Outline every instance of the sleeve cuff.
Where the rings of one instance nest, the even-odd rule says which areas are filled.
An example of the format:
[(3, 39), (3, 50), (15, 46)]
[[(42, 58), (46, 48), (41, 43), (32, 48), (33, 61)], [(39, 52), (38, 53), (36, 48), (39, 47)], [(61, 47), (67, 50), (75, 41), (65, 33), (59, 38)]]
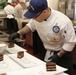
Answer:
[(63, 45), (63, 49), (70, 52), (71, 51), (72, 51), (75, 45), (75, 43), (66, 43)]

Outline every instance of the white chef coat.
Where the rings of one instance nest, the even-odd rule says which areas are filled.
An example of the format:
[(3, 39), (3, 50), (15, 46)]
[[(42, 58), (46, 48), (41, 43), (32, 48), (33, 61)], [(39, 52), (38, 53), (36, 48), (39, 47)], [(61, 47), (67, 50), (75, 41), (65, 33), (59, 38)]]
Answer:
[(17, 18), (22, 19), (23, 17), (23, 9), (20, 3), (18, 3), (15, 7), (14, 11), (15, 9), (15, 18)]
[(15, 7), (14, 12), (15, 10), (15, 19), (17, 20), (19, 29), (23, 28), (22, 27), (22, 21), (24, 18), (24, 13), (26, 10), (27, 9), (23, 9), (23, 8), (19, 2)]
[(72, 22), (69, 20), (69, 18), (62, 13), (55, 10), (52, 10), (52, 12), (50, 16), (47, 20), (48, 21), (38, 22), (35, 20), (34, 19), (30, 20), (30, 21), (27, 25), (29, 26), (32, 31), (37, 30), (38, 33), (40, 37), (43, 42), (44, 45), (47, 50), (51, 50), (49, 49), (53, 50), (57, 50), (55, 51), (61, 50), (62, 46), (64, 50), (68, 51), (72, 51), (73, 48), (75, 43), (76, 43), (76, 37)]
[(22, 24), (23, 14), (23, 9), (20, 3), (18, 3), (15, 7), (14, 11), (15, 9), (15, 19), (17, 20), (18, 24), (18, 28), (21, 29), (22, 28)]
[(13, 18), (14, 18), (13, 14), (14, 16), (14, 7), (10, 5), (8, 5), (4, 8), (4, 12), (6, 16), (6, 18), (10, 18), (8, 19)]
[(67, 51), (69, 51), (69, 52), (73, 50), (73, 48), (76, 43), (76, 37), (72, 22), (71, 22), (69, 18), (62, 13), (58, 11), (52, 9), (52, 11), (50, 17), (46, 20), (48, 21), (39, 22), (33, 19), (31, 19), (29, 23), (27, 25), (32, 31), (37, 30), (38, 34), (40, 37), (44, 45), (44, 46), (48, 53), (46, 53), (47, 57), (46, 55), (47, 59), (50, 55), (50, 51), (58, 51), (62, 49), (62, 48)]

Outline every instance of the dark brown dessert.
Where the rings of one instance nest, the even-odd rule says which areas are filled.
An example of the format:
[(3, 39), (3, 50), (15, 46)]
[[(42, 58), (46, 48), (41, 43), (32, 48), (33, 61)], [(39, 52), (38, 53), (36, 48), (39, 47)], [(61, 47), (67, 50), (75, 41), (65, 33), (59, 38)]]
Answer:
[(0, 54), (0, 61), (4, 60), (3, 59), (3, 54)]
[(56, 71), (56, 63), (52, 62), (46, 62), (46, 70), (49, 71)]
[(20, 58), (24, 57), (24, 51), (21, 51), (17, 52), (17, 58)]
[(10, 48), (14, 47), (14, 42), (10, 41), (7, 43), (9, 43), (8, 46), (8, 48)]

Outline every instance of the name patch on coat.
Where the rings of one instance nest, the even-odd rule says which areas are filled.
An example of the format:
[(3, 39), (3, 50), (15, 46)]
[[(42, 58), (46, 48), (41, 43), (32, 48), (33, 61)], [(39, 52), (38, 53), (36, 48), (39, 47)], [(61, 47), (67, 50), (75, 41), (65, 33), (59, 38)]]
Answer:
[(61, 30), (60, 29), (58, 26), (54, 26), (52, 30), (53, 30), (53, 32), (57, 33)]

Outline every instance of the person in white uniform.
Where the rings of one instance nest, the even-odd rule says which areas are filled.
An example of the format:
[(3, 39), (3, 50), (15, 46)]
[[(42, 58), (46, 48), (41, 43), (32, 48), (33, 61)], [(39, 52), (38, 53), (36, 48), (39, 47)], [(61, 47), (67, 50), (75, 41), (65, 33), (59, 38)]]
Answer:
[(47, 0), (31, 0), (30, 3), (28, 10), (24, 15), (26, 18), (30, 19), (29, 23), (23, 28), (16, 33), (12, 34), (9, 36), (9, 40), (15, 40), (15, 38), (20, 38), (20, 36), (29, 32), (32, 31), (32, 32), (36, 30), (37, 31), (40, 38), (41, 39), (46, 50), (46, 52), (45, 56), (44, 61), (49, 62), (51, 61), (54, 62), (59, 65), (68, 69), (69, 70), (65, 72), (69, 74), (69, 75), (73, 75), (73, 70), (72, 55), (72, 51), (76, 43), (76, 37), (72, 22), (71, 21), (67, 16), (60, 12), (52, 9), (48, 7)]
[(4, 12), (6, 17), (7, 23), (7, 27), (10, 33), (13, 33), (18, 31), (18, 26), (16, 22), (15, 23), (14, 14), (14, 7), (11, 5), (12, 1), (13, 0), (8, 0), (7, 4), (4, 9)]
[(22, 21), (24, 18), (24, 12), (26, 9), (26, 4), (25, 6), (26, 0), (19, 0), (19, 2), (15, 7), (14, 12), (15, 10), (15, 19), (17, 20), (18, 24), (19, 31), (22, 27)]

